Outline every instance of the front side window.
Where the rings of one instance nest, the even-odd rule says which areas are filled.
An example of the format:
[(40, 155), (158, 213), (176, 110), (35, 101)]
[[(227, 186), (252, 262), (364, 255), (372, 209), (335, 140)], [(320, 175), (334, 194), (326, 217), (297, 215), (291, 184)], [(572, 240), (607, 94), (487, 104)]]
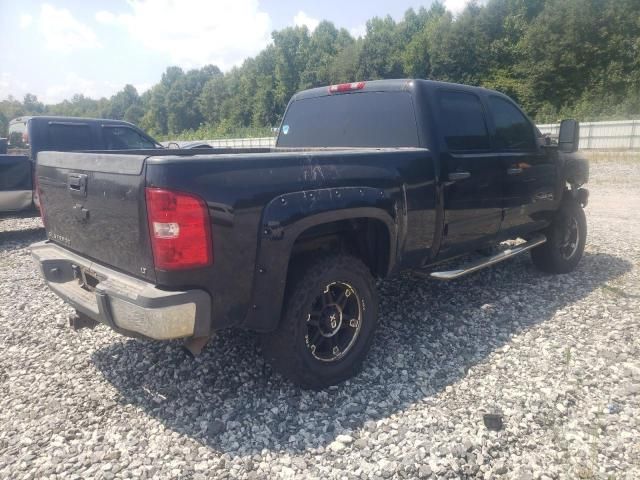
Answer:
[(150, 141), (131, 128), (125, 127), (112, 127), (106, 126), (102, 128), (106, 147), (109, 150), (147, 149), (151, 149), (157, 147)]
[(450, 151), (469, 151), (488, 150), (490, 146), (489, 137), (482, 106), (478, 97), (473, 94), (453, 91), (441, 91), (440, 96), (441, 123), (445, 142)]
[(489, 96), (489, 106), (495, 124), (496, 132), (496, 145), (498, 149), (513, 150), (532, 150), (535, 146), (535, 142), (531, 125), (525, 116), (510, 102), (502, 98), (495, 96)]

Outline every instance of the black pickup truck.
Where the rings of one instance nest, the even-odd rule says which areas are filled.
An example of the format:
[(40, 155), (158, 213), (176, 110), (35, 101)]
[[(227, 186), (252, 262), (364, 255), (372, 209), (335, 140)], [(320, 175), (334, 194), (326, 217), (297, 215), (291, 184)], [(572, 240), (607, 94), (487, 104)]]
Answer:
[[(579, 127), (574, 120), (563, 122), (559, 144), (545, 139), (518, 106), (506, 96), (486, 89), (424, 80), (387, 80), (335, 85), (296, 93), (286, 109), (275, 149), (216, 150), (201, 154), (186, 150), (131, 153), (40, 153), (37, 170), (43, 217), (49, 240), (32, 246), (32, 253), (51, 289), (76, 308), (75, 327), (101, 322), (126, 335), (158, 339), (182, 338), (195, 354), (217, 330), (235, 327), (260, 331), (264, 354), (276, 369), (303, 387), (320, 388), (352, 377), (364, 361), (378, 321), (375, 279), (411, 269), (445, 281), (530, 250), (534, 264), (546, 272), (562, 273), (573, 270), (582, 256), (586, 238), (584, 207), (587, 201), (588, 164), (575, 156)], [(506, 240), (514, 240), (508, 248), (473, 261), (462, 255), (494, 246)], [(459, 256), (454, 270), (439, 264)]]
[(38, 204), (33, 189), (32, 172), (39, 152), (47, 150), (68, 151), (147, 149), (164, 148), (160, 144), (130, 123), (116, 120), (50, 116), (24, 116), (12, 120), (9, 125), (7, 139), (0, 139), (0, 213), (17, 212), (33, 209)]

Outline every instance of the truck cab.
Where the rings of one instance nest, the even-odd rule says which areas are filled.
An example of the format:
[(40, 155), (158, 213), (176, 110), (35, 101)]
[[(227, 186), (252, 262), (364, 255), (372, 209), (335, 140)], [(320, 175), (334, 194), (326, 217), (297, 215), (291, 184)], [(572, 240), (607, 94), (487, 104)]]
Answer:
[[(294, 95), (286, 109), (276, 146), (289, 148), (330, 147), (414, 147), (427, 149), (434, 157), (435, 199), (424, 197), (426, 190), (407, 190), (407, 200), (414, 204), (430, 202), (444, 206), (441, 210), (432, 209), (442, 215), (434, 224), (433, 235), (422, 240), (423, 252), (413, 251), (426, 264), (495, 243), (496, 239), (525, 235), (543, 227), (558, 206), (565, 187), (565, 179), (562, 174), (564, 158), (541, 135), (533, 122), (511, 98), (496, 91), (465, 85), (417, 79), (403, 79), (350, 83), (307, 90)], [(410, 174), (426, 176), (426, 162), (407, 173), (406, 183), (410, 184)]]

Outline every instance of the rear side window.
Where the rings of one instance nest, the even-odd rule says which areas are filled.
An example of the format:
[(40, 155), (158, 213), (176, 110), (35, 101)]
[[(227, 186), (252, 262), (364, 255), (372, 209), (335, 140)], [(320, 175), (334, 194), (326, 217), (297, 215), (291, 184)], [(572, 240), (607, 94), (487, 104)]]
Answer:
[(277, 145), (283, 147), (419, 147), (416, 119), (411, 95), (407, 92), (358, 92), (360, 93), (338, 94), (297, 100), (290, 105), (285, 115), (279, 135)]
[(495, 124), (496, 132), (496, 145), (498, 149), (515, 150), (529, 150), (533, 149), (535, 145), (535, 141), (531, 124), (523, 114), (510, 102), (502, 98), (494, 96), (489, 96), (489, 106)]
[(115, 126), (103, 126), (102, 130), (106, 148), (109, 150), (144, 149), (148, 149), (155, 148), (155, 145), (149, 140), (131, 128)]
[(50, 123), (48, 131), (49, 135), (49, 148), (53, 150), (69, 151), (78, 150), (86, 150), (95, 149), (92, 139), (91, 132), (89, 125), (83, 124)]
[(467, 151), (488, 150), (490, 146), (489, 137), (482, 106), (479, 98), (470, 93), (447, 91), (440, 91), (440, 105), (441, 115), (440, 122), (445, 142), (448, 148), (453, 151)]

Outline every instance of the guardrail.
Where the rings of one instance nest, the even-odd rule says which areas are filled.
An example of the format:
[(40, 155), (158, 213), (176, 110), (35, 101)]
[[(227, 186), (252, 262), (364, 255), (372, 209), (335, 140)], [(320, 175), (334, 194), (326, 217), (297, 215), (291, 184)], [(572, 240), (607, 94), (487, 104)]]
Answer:
[[(621, 121), (591, 122), (580, 122), (580, 139), (579, 148), (582, 150), (640, 150), (640, 120), (625, 120)], [(557, 136), (559, 131), (559, 124), (543, 124), (537, 126), (543, 134), (549, 134), (552, 136)]]

